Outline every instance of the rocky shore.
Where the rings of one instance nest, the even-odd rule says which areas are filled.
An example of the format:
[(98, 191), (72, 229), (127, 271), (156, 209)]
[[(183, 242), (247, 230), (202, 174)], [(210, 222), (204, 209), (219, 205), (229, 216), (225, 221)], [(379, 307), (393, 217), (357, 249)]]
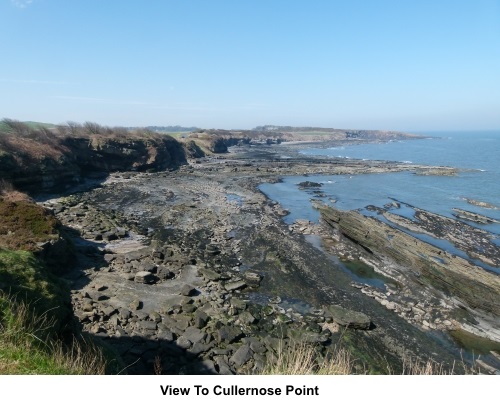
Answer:
[(317, 232), (306, 224), (289, 227), (281, 219), (288, 213), (255, 188), (261, 182), (277, 182), (282, 175), (315, 173), (346, 174), (408, 170), (421, 172), (437, 170), (405, 163), (311, 159), (296, 155), (286, 160), (278, 158), (282, 151), (267, 147), (239, 146), (228, 155), (197, 158), (177, 170), (158, 173), (114, 173), (99, 187), (61, 197), (39, 197), (39, 201), (54, 212), (70, 233), (77, 252), (78, 264), (65, 276), (71, 286), (74, 313), (82, 329), (101, 339), (123, 358), (124, 373), (181, 373), (238, 374), (259, 372), (275, 359), (281, 349), (292, 342), (315, 345), (319, 356), (327, 356), (340, 345), (351, 350), (356, 358), (355, 366), (359, 372), (398, 372), (409, 358), (425, 361), (432, 359), (451, 369), (460, 356), (457, 350), (443, 345), (426, 331), (455, 329), (457, 324), (451, 308), (440, 307), (439, 316), (434, 316), (434, 301), (425, 292), (420, 300), (408, 300), (404, 305), (392, 299), (412, 287), (399, 285), (396, 278), (383, 292), (354, 282), (330, 255), (309, 243), (303, 234)]

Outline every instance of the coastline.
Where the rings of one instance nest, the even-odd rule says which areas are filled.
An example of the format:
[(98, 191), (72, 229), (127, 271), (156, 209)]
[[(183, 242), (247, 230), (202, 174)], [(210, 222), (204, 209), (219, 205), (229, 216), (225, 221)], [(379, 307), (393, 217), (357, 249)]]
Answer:
[[(339, 158), (327, 161), (298, 156), (288, 159), (279, 159), (283, 147), (232, 147), (229, 155), (196, 159), (172, 173), (114, 174), (99, 188), (64, 199), (47, 201), (47, 205), (59, 212), (58, 217), (67, 226), (81, 230), (81, 266), (68, 277), (74, 289), (73, 300), (75, 311), (84, 329), (113, 344), (129, 346), (129, 356), (145, 358), (135, 372), (151, 371), (149, 354), (168, 342), (166, 362), (180, 349), (188, 370), (199, 372), (193, 364), (208, 364), (211, 372), (240, 373), (259, 368), (272, 345), (263, 342), (260, 336), (264, 333), (276, 340), (277, 330), (289, 340), (290, 329), (303, 330), (302, 339), (317, 340), (317, 344), (325, 350), (336, 342), (355, 348), (363, 364), (381, 372), (385, 361), (398, 370), (404, 358), (433, 359), (450, 365), (458, 359), (458, 351), (442, 346), (434, 338), (381, 305), (374, 306), (372, 301), (330, 257), (310, 244), (301, 232), (295, 232), (281, 220), (288, 213), (256, 188), (263, 182), (277, 182), (283, 175), (315, 173), (343, 174), (413, 170), (452, 173), (455, 169), (389, 162), (348, 161)], [(329, 331), (335, 323), (326, 310), (332, 303), (367, 314), (372, 323), (368, 331), (349, 330), (343, 334)], [(197, 337), (186, 338), (186, 333), (192, 334), (197, 311), (203, 312), (220, 326), (239, 329), (243, 334), (230, 343), (230, 350), (221, 354), (220, 347), (228, 344), (212, 324), (199, 327)], [(110, 227), (129, 229), (125, 237), (115, 236), (128, 244), (126, 252), (120, 243), (112, 245), (95, 239), (105, 239), (106, 232), (94, 231), (101, 217), (111, 215), (116, 223)], [(187, 284), (194, 289), (180, 296), (178, 290)], [(238, 352), (248, 358), (241, 364), (233, 356)], [(131, 313), (124, 319), (118, 308), (128, 308)], [(139, 350), (133, 339), (142, 340), (144, 351)], [(254, 350), (259, 344), (264, 344), (263, 355)], [(140, 302), (137, 308), (129, 309), (134, 300)], [(142, 240), (130, 240), (141, 232)]]

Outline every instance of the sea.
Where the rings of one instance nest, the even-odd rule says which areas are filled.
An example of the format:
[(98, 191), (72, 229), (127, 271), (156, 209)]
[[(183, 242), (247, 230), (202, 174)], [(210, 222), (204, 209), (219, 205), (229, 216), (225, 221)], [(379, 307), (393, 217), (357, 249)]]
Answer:
[[(409, 172), (351, 175), (322, 175), (290, 176), (284, 177), (280, 183), (260, 185), (260, 189), (270, 198), (278, 202), (291, 213), (283, 219), (288, 223), (293, 223), (297, 219), (307, 219), (316, 223), (319, 219), (319, 212), (313, 208), (312, 200), (318, 200), (344, 210), (358, 210), (368, 214), (367, 206), (372, 205), (382, 207), (395, 201), (402, 203), (396, 214), (412, 218), (415, 207), (455, 219), (453, 207), (480, 214), (493, 219), (499, 223), (479, 224), (475, 222), (467, 222), (468, 224), (492, 233), (492, 242), (500, 246), (500, 130), (496, 131), (448, 131), (417, 133), (425, 138), (330, 147), (318, 144), (305, 148), (299, 152), (305, 155), (327, 157), (341, 157), (350, 159), (394, 161), (437, 166), (448, 166), (458, 168), (458, 173), (453, 176), (424, 176)], [(450, 244), (442, 240), (426, 240), (451, 252), (467, 258), (465, 253), (458, 251)], [(305, 181), (321, 183), (321, 187), (317, 189), (301, 189), (298, 184)], [(500, 269), (477, 263), (488, 270), (500, 273)], [(478, 206), (477, 202), (486, 203), (488, 206)], [(424, 234), (416, 236), (424, 239)]]

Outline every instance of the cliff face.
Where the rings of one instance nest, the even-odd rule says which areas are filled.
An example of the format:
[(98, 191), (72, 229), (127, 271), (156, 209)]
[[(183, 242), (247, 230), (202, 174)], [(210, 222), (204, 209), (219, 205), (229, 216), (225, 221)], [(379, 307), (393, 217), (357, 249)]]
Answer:
[(164, 170), (168, 168), (174, 168), (186, 163), (186, 157), (183, 147), (174, 139), (169, 137), (149, 139), (137, 139), (105, 138), (95, 135), (89, 139), (83, 138), (66, 138), (63, 143), (69, 150), (76, 164), (84, 172), (103, 172), (136, 170), (140, 171), (149, 170)]
[(19, 189), (33, 191), (63, 189), (68, 186), (78, 183), (86, 176), (103, 175), (113, 171), (127, 171), (164, 170), (168, 168), (176, 168), (186, 163), (186, 153), (181, 144), (171, 137), (165, 136), (124, 137), (100, 135), (81, 137), (54, 137), (51, 143), (43, 142), (39, 139), (21, 139), (12, 138), (8, 144), (0, 152), (0, 178), (10, 182)]

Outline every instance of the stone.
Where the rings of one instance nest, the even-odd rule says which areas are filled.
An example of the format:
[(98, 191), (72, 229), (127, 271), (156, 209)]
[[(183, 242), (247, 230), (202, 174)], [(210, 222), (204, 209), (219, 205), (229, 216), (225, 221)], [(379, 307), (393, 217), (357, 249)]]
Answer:
[(173, 341), (175, 338), (175, 336), (173, 332), (167, 329), (163, 329), (159, 330), (157, 335), (159, 340), (164, 340)]
[(82, 310), (85, 312), (92, 312), (93, 310), (93, 301), (89, 299), (84, 299), (83, 306), (82, 305)]
[(220, 274), (210, 269), (206, 268), (202, 268), (200, 271), (204, 278), (205, 278), (211, 281), (216, 281), (220, 280), (221, 276)]
[(216, 255), (220, 254), (221, 252), (220, 248), (216, 245), (212, 244), (210, 244), (206, 246), (206, 249), (207, 253), (208, 253), (215, 256)]
[(238, 327), (227, 325), (225, 325), (221, 327), (216, 331), (216, 337), (219, 343), (225, 342), (226, 343), (231, 343), (236, 341), (243, 336), (241, 329), (237, 328)]
[(159, 266), (157, 266), (156, 273), (157, 277), (163, 280), (172, 279), (175, 275), (167, 266), (161, 265)]
[(107, 231), (109, 232), (105, 232), (102, 236), (104, 240), (109, 241), (117, 240), (118, 238), (118, 237), (115, 232), (111, 231)]
[(353, 329), (369, 329), (371, 325), (371, 321), (369, 317), (365, 314), (360, 312), (347, 309), (341, 307), (337, 305), (332, 305), (328, 307), (326, 312), (330, 315), (334, 322), (342, 326)]
[(209, 316), (202, 310), (199, 309), (195, 311), (194, 316), (194, 326), (201, 329), (201, 328), (205, 327), (209, 319)]
[(255, 321), (256, 320), (250, 312), (246, 311), (244, 311), (239, 315), (238, 319), (242, 324), (247, 325), (253, 324)]
[(191, 304), (185, 304), (181, 306), (183, 314), (184, 313), (192, 313), (198, 308), (195, 305)]
[(195, 343), (202, 342), (200, 341), (204, 340), (207, 335), (206, 333), (195, 327), (191, 326), (185, 330), (183, 336), (194, 344)]
[(153, 283), (154, 281), (154, 276), (152, 273), (145, 271), (140, 271), (135, 274), (134, 281), (138, 283), (149, 284)]
[(224, 288), (229, 291), (232, 291), (242, 289), (246, 287), (247, 285), (246, 281), (241, 280), (239, 281), (229, 282), (224, 285)]
[(217, 366), (219, 370), (219, 374), (222, 375), (234, 375), (233, 371), (227, 363), (223, 356), (219, 356), (214, 359)]
[(107, 317), (109, 317), (115, 313), (116, 311), (116, 309), (110, 306), (107, 306), (102, 309), (103, 314)]
[(412, 310), (412, 311), (415, 315), (419, 315), (421, 316), (425, 314), (426, 312), (422, 309), (416, 306), (413, 306), (411, 310)]
[(158, 267), (156, 264), (152, 263), (144, 263), (144, 262), (139, 266), (139, 270), (142, 271), (147, 271), (153, 274), (157, 273), (157, 269)]
[(197, 355), (208, 352), (213, 346), (213, 343), (207, 344), (201, 342), (197, 342), (193, 344), (193, 345), (188, 351), (193, 354), (196, 355)]
[(157, 329), (157, 323), (153, 321), (149, 321), (143, 320), (138, 322), (138, 326), (140, 329), (147, 330), (151, 330), (153, 331)]
[(390, 301), (389, 300), (385, 306), (387, 309), (391, 310), (395, 310), (396, 308), (396, 306), (395, 302)]
[(252, 358), (253, 352), (250, 348), (250, 346), (245, 344), (244, 344), (236, 351), (230, 359), (230, 363), (232, 363), (236, 368), (240, 367), (246, 363), (246, 362)]
[(104, 256), (104, 260), (109, 263), (111, 263), (114, 259), (115, 261), (116, 256), (113, 254), (105, 254)]
[(160, 314), (155, 311), (153, 311), (149, 314), (149, 318), (153, 321), (157, 323), (161, 322), (162, 317), (161, 316)]
[(133, 311), (141, 309), (143, 305), (142, 301), (135, 299), (129, 304), (129, 308)]
[(181, 287), (180, 294), (187, 297), (195, 295), (196, 291), (196, 290), (193, 286), (186, 284), (185, 284)]
[(191, 342), (186, 338), (184, 336), (180, 336), (176, 341), (177, 346), (178, 346), (183, 349), (188, 349), (192, 346), (192, 342)]
[(262, 276), (259, 274), (254, 272), (246, 271), (244, 275), (245, 280), (251, 285), (258, 286), (260, 283), (262, 279)]
[(232, 297), (230, 300), (230, 302), (231, 306), (239, 310), (243, 310), (242, 311), (246, 310), (247, 306), (247, 303), (241, 299), (240, 299), (236, 297)]
[[(128, 310), (124, 308), (121, 308), (118, 313), (121, 320), (126, 320), (131, 317), (131, 312)], [(136, 309), (138, 309), (137, 307)]]
[(326, 343), (329, 339), (327, 335), (323, 333), (313, 332), (315, 331), (309, 331), (301, 329), (295, 329), (289, 328), (287, 332), (289, 337), (295, 341), (301, 343)]

